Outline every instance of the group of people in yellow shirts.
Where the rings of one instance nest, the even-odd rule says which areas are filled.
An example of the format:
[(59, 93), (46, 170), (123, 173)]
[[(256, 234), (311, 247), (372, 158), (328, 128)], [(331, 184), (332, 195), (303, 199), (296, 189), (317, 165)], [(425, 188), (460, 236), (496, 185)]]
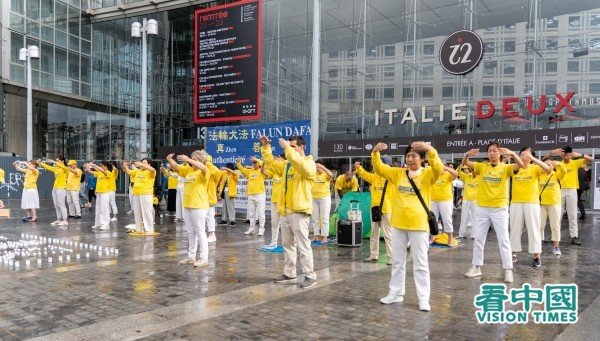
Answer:
[[(520, 251), (523, 226), (528, 232), (528, 250), (533, 256), (532, 267), (540, 267), (545, 221), (550, 220), (553, 253), (559, 255), (561, 208), (566, 205), (571, 243), (578, 246), (577, 208), (578, 168), (583, 167), (592, 157), (575, 152), (569, 147), (554, 150), (540, 161), (530, 148), (523, 148), (518, 154), (493, 142), (486, 147), (487, 160), (475, 162), (469, 160), (481, 153), (477, 148), (465, 153), (458, 170), (442, 161), (433, 147), (425, 142), (414, 142), (405, 150), (405, 166), (393, 166), (389, 157), (379, 155), (388, 145), (378, 142), (371, 154), (372, 172), (366, 171), (359, 161), (354, 164), (354, 170), (341, 175), (335, 180), (335, 189), (341, 198), (350, 191), (358, 191), (358, 182), (353, 172), (371, 185), (371, 207), (380, 206), (381, 220), (373, 223), (369, 257), (363, 261), (376, 262), (379, 256), (379, 234), (383, 234), (391, 272), (388, 295), (380, 300), (384, 304), (402, 302), (405, 291), (407, 246), (412, 247), (413, 273), (420, 310), (429, 311), (430, 282), (428, 252), (430, 243), (429, 210), (441, 220), (442, 232), (448, 235), (449, 244), (453, 245), (453, 204), (452, 183), (458, 176), (464, 183), (464, 187), (459, 237), (474, 239), (472, 264), (464, 276), (482, 277), (484, 248), (489, 229), (493, 227), (497, 236), (505, 282), (513, 282), (513, 264)], [(329, 235), (332, 172), (305, 152), (305, 143), (302, 137), (295, 136), (277, 141), (285, 153), (274, 157), (269, 139), (261, 136), (261, 159), (251, 157), (252, 166), (244, 166), (240, 158), (236, 161), (237, 171), (247, 179), (249, 229), (244, 233), (263, 235), (265, 231), (265, 179), (273, 179), (273, 188), (271, 198), (271, 245), (276, 245), (280, 229), (285, 260), (283, 274), (276, 279), (276, 283), (297, 282), (296, 260), (298, 252), (304, 277), (299, 286), (306, 289), (316, 284), (309, 230), (312, 224), (313, 240), (326, 242)], [(167, 155), (168, 168), (163, 173), (170, 177), (169, 188), (178, 186), (181, 208), (175, 219), (185, 221), (188, 237), (188, 254), (180, 263), (200, 267), (208, 264), (208, 243), (215, 240), (215, 205), (223, 199), (222, 223), (235, 225), (235, 209), (233, 202), (237, 195), (238, 174), (231, 163), (220, 169), (213, 164), (211, 156), (201, 149), (189, 155)], [(122, 170), (131, 177), (136, 233), (154, 234), (152, 199), (156, 171), (147, 159), (132, 163), (122, 162)], [(69, 203), (69, 213), (80, 216), (78, 199), (80, 172), (75, 161), (58, 157), (54, 162), (39, 162), (39, 166), (55, 174), (53, 197), (57, 218), (53, 225), (68, 226), (65, 202)], [(106, 160), (99, 165), (87, 163), (84, 170), (98, 178), (95, 228), (109, 229), (111, 192), (118, 171)], [(39, 206), (36, 184), (39, 173), (37, 161), (15, 162), (15, 168), (25, 174), (22, 208), (27, 210), (26, 221), (37, 221), (36, 210)]]

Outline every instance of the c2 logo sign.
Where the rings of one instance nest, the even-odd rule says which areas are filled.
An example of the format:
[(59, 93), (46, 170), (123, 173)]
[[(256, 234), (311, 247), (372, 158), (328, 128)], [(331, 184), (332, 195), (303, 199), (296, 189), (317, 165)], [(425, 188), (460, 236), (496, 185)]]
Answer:
[(483, 41), (475, 32), (467, 30), (462, 30), (453, 33), (445, 39), (440, 48), (439, 57), (441, 66), (449, 73), (456, 75), (463, 75), (468, 73), (474, 69), (479, 63), (483, 56)]

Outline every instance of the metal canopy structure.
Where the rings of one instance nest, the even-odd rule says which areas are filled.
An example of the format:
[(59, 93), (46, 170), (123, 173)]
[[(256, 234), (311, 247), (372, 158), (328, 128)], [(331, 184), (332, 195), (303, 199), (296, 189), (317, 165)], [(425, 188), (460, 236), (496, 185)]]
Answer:
[[(470, 4), (470, 0), (418, 0), (416, 10), (412, 7), (413, 0), (368, 0), (367, 32), (370, 45), (376, 46), (412, 40), (412, 32), (407, 35), (406, 28), (412, 26), (415, 10), (417, 15), (417, 39), (442, 36), (466, 27)], [(280, 36), (285, 39), (284, 46), (290, 48), (282, 51), (284, 55), (296, 55), (294, 47), (306, 46), (306, 42), (312, 34), (312, 0), (299, 1), (295, 0), (270, 0), (264, 2), (263, 40), (267, 43), (278, 38), (269, 27), (275, 27), (278, 16), (276, 7), (280, 6), (280, 16), (282, 32)], [(338, 51), (352, 49), (357, 45), (357, 35), (361, 33), (362, 0), (322, 0), (322, 40), (327, 42), (323, 52)], [(474, 27), (480, 29), (508, 25), (529, 20), (534, 0), (510, 0), (506, 2), (499, 2), (495, 0), (475, 0), (474, 5)], [(103, 21), (149, 14), (174, 9), (190, 7), (190, 14), (193, 8), (215, 1), (197, 0), (142, 0), (114, 6), (91, 9), (87, 11), (92, 22)], [(547, 18), (597, 8), (597, 0), (578, 0), (574, 1), (552, 0), (545, 0), (540, 7), (540, 18)], [(307, 53), (302, 48), (299, 55)]]

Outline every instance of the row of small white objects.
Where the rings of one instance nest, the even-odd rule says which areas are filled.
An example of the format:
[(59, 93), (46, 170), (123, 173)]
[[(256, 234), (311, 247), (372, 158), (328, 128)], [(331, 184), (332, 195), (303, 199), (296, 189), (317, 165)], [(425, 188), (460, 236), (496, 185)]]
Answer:
[(113, 247), (104, 247), (90, 243), (86, 243), (56, 238), (45, 237), (21, 233), (21, 239), (18, 241), (10, 241), (5, 236), (0, 236), (0, 260), (5, 267), (19, 269), (22, 263), (26, 268), (30, 268), (34, 260), (39, 268), (42, 264), (43, 260), (47, 260), (47, 264), (51, 265), (55, 256), (59, 263), (71, 261), (72, 255), (78, 261), (85, 255), (86, 261), (92, 255), (97, 252), (98, 257), (104, 255), (110, 257), (114, 257), (118, 256), (119, 250)]

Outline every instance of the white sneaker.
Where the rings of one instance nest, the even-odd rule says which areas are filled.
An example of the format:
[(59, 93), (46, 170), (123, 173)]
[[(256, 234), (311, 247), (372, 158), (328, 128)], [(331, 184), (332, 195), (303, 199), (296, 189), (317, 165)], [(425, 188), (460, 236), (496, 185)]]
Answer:
[(263, 236), (265, 231), (264, 227), (263, 229), (262, 227), (260, 230), (259, 228), (258, 236)]
[(117, 221), (117, 217), (115, 216), (111, 218), (110, 221), (112, 222), (116, 222)]
[(97, 229), (99, 227), (95, 225), (91, 227), (93, 229)]
[(51, 226), (56, 226), (60, 225), (61, 221), (60, 220), (56, 220), (56, 221), (50, 223)]
[(471, 266), (465, 275), (466, 277), (470, 277), (469, 278), (482, 276), (481, 268), (477, 266)]
[(243, 233), (246, 235), (255, 234), (255, 229), (253, 228), (248, 229), (246, 232)]
[(553, 252), (554, 255), (561, 255), (561, 251), (559, 247), (554, 247), (552, 252)]
[(129, 215), (133, 213), (133, 210), (128, 210), (130, 211), (127, 211), (128, 216)]
[(111, 228), (108, 226), (102, 226), (98, 228), (101, 230), (108, 230)]
[(419, 310), (422, 311), (430, 311), (431, 309), (431, 307), (428, 301), (419, 301)]
[(217, 241), (216, 236), (214, 232), (212, 232), (208, 235), (207, 239), (208, 243), (213, 243)]
[(184, 265), (190, 265), (195, 263), (196, 262), (195, 259), (191, 258), (186, 258), (184, 259), (179, 261), (179, 264)]
[(380, 301), (382, 304), (386, 304), (397, 303), (403, 302), (403, 296), (401, 295), (389, 293), (386, 297), (380, 299)]
[(60, 224), (57, 225), (62, 226), (68, 226), (69, 224), (67, 220), (64, 220), (58, 223)]
[(200, 259), (198, 260), (194, 263), (193, 264), (194, 267), (200, 267), (207, 266), (208, 264), (207, 260), (203, 259)]
[(504, 281), (507, 283), (512, 283), (514, 282), (513, 271), (510, 269), (505, 271), (505, 276)]

